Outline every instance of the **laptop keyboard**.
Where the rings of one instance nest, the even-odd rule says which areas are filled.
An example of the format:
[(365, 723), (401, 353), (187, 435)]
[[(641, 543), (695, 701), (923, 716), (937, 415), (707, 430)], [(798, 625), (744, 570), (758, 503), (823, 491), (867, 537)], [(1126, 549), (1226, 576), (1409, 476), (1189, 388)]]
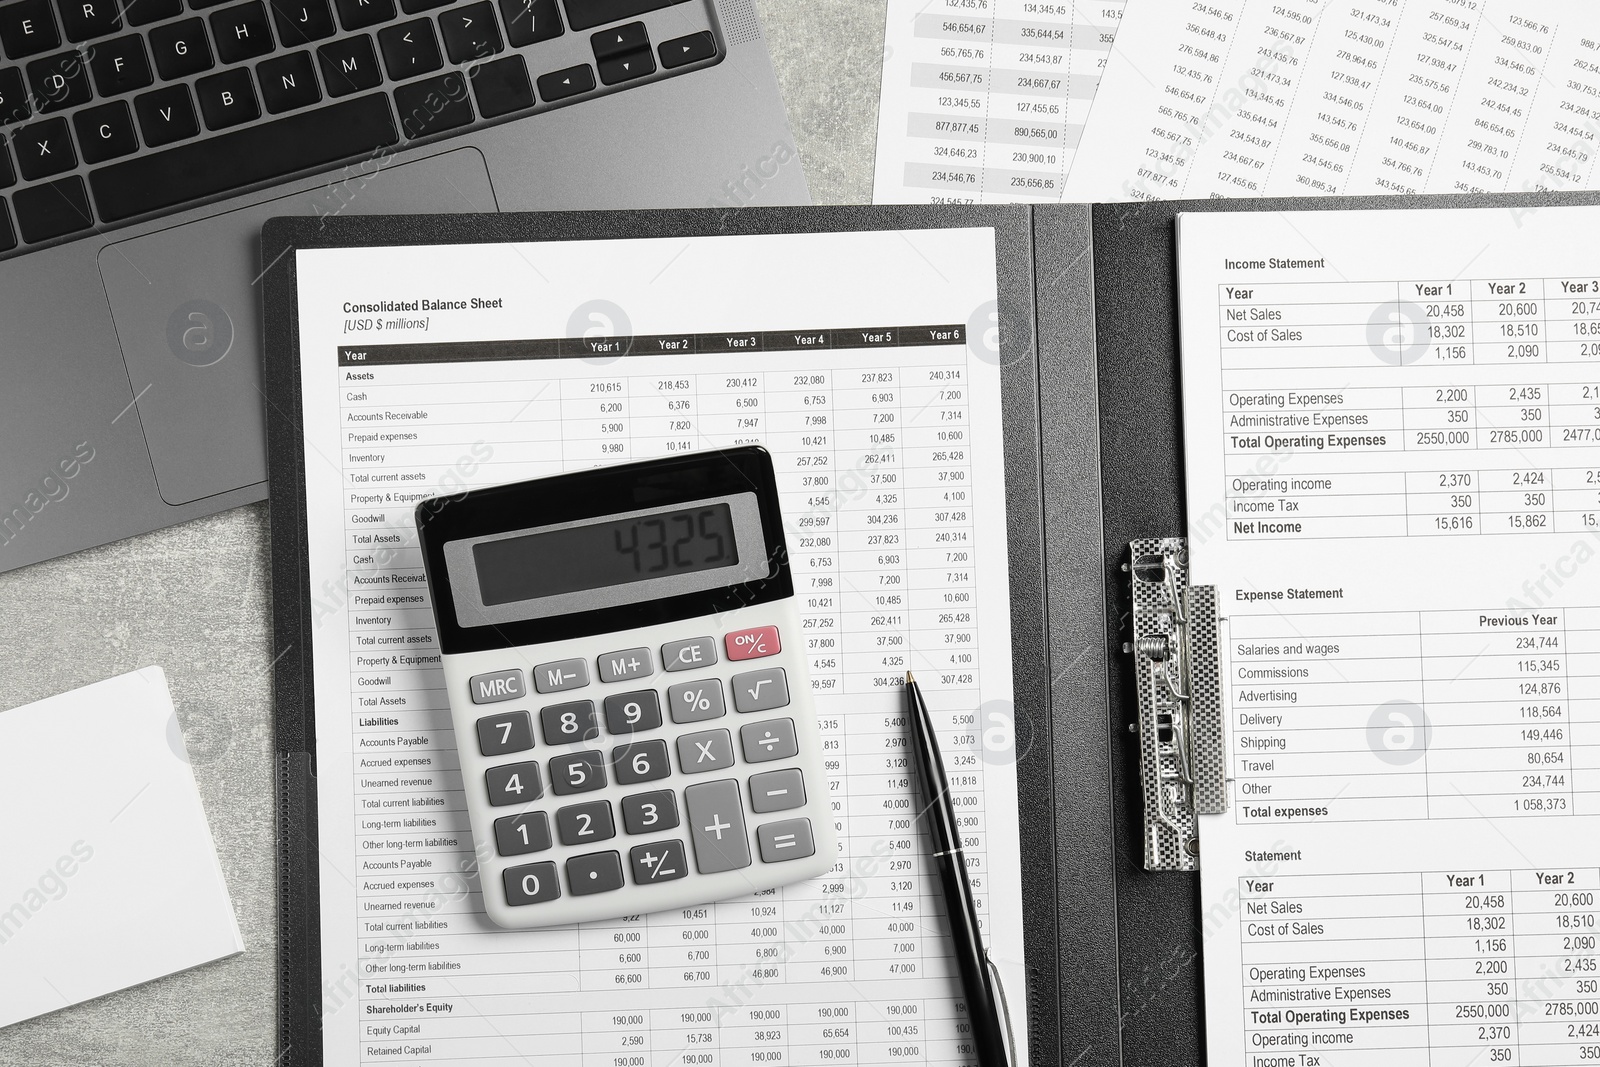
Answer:
[(573, 102), (710, 65), (720, 54), (710, 29), (653, 42), (643, 21), (625, 21), (683, 0), (247, 0), (0, 0), (0, 258), (344, 161), (381, 155), (422, 139)]

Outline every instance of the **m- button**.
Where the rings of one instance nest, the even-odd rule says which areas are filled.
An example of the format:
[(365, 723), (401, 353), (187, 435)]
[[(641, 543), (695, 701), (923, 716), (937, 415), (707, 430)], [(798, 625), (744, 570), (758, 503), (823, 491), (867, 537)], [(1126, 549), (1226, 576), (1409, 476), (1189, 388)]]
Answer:
[(729, 660), (737, 661), (772, 656), (781, 652), (781, 644), (777, 627), (773, 626), (766, 626), (728, 633), (725, 637), (725, 647)]
[(661, 649), (662, 660), (666, 671), (670, 672), (694, 669), (718, 663), (715, 642), (711, 637), (701, 637), (693, 639), (664, 643)]
[(578, 688), (586, 686), (589, 681), (587, 662), (583, 659), (566, 659), (537, 665), (533, 670), (535, 687), (538, 693), (549, 693)]

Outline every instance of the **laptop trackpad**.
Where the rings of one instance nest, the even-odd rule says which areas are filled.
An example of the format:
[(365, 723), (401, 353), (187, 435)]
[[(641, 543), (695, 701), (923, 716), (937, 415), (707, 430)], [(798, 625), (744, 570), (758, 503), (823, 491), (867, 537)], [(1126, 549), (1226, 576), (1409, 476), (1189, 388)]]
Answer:
[(266, 218), (281, 215), (450, 213), (497, 210), (484, 159), (475, 148), (464, 148), (393, 168), (353, 164), (315, 188), (104, 247), (99, 262), (161, 496), (173, 506), (266, 480), (260, 356), (260, 229)]

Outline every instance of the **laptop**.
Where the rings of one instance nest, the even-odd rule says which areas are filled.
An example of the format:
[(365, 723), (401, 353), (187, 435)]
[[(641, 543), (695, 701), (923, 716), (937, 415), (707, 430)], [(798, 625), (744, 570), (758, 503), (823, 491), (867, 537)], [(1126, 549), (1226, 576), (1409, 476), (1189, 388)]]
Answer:
[[(752, 0), (0, 0), (0, 572), (265, 498), (266, 471), (259, 335), (260, 224), (271, 215), (383, 214), (803, 204), (810, 200)], [(626, 330), (600, 300), (570, 310), (574, 336)]]

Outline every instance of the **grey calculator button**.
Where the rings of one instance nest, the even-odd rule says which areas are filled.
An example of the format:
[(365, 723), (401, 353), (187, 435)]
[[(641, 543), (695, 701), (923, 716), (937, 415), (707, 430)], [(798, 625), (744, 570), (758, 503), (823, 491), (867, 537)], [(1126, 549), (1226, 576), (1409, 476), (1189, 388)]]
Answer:
[(626, 832), (631, 835), (643, 834), (676, 828), (679, 824), (678, 806), (675, 792), (669, 789), (636, 794), (622, 798), (621, 806)]
[(762, 860), (769, 863), (807, 857), (816, 853), (809, 820), (802, 818), (776, 822), (758, 826), (757, 837)]
[(658, 728), (662, 723), (658, 694), (654, 689), (609, 695), (603, 700), (607, 729), (613, 734), (622, 734)]
[(574, 896), (587, 895), (621, 889), (624, 884), (620, 855), (614, 851), (577, 856), (567, 860), (566, 870), (569, 887)]
[(549, 763), (552, 790), (555, 795), (567, 795), (604, 788), (607, 784), (602, 755), (599, 751), (589, 750), (552, 758)]
[(787, 706), (790, 701), (784, 668), (774, 667), (736, 675), (731, 680), (736, 711), (743, 713), (765, 711)]
[(792, 719), (783, 718), (747, 724), (740, 729), (741, 744), (746, 762), (756, 763), (792, 757), (798, 753), (796, 735)]
[(689, 786), (684, 790), (688, 822), (694, 846), (698, 871), (704, 875), (746, 867), (751, 862), (740, 797), (740, 784), (735, 778)]
[(664, 669), (669, 672), (689, 670), (715, 664), (718, 660), (715, 641), (710, 637), (702, 637), (693, 639), (664, 643), (661, 652)]
[(593, 701), (583, 700), (548, 706), (542, 709), (540, 715), (543, 735), (548, 745), (561, 745), (595, 738), (600, 734)]
[(480, 750), (484, 756), (494, 756), (534, 748), (530, 715), (527, 711), (518, 710), (479, 719), (476, 724)]
[(598, 658), (599, 674), (602, 682), (611, 683), (649, 675), (654, 672), (649, 648), (639, 647), (618, 652), (608, 653)]
[(615, 826), (609, 801), (600, 800), (561, 808), (556, 813), (557, 830), (561, 841), (564, 845), (582, 845), (609, 839), (615, 836)]
[(723, 729), (686, 734), (679, 737), (677, 743), (680, 769), (685, 773), (697, 773), (725, 769), (733, 765), (734, 759), (730, 731)]
[(766, 813), (790, 809), (802, 806), (806, 799), (802, 772), (796, 767), (755, 774), (749, 780), (749, 786), (752, 811), (756, 813)]
[(633, 785), (669, 777), (671, 770), (666, 741), (655, 739), (618, 746), (612, 750), (613, 773), (618, 785)]
[(587, 663), (585, 659), (568, 659), (538, 665), (533, 669), (535, 689), (540, 693), (551, 693), (583, 687), (589, 683)]
[(469, 689), (472, 702), (476, 704), (484, 704), (513, 699), (527, 695), (522, 672), (519, 668), (500, 671), (472, 676), (469, 680)]
[(542, 811), (534, 811), (497, 819), (494, 823), (494, 828), (498, 855), (511, 856), (547, 850), (551, 847), (551, 836), (547, 814)]
[(671, 840), (634, 846), (629, 853), (634, 883), (645, 884), (675, 880), (687, 876), (686, 854), (683, 841)]
[(543, 794), (538, 764), (534, 762), (523, 762), (488, 768), (485, 777), (491, 806), (502, 806), (532, 801), (540, 798)]
[(503, 881), (508, 904), (512, 906), (520, 906), (543, 902), (559, 898), (561, 894), (555, 863), (547, 861), (508, 868), (503, 873)]
[(672, 720), (676, 723), (688, 723), (722, 717), (726, 712), (720, 680), (712, 678), (673, 685), (667, 689), (669, 710)]

